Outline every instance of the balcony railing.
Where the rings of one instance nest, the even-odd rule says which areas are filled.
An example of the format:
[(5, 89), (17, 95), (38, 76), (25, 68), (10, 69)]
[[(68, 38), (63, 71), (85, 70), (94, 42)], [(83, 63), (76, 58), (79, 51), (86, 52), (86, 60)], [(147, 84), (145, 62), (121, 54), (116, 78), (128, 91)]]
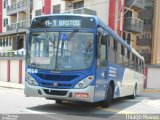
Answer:
[(125, 0), (125, 3), (127, 7), (130, 7), (132, 4), (132, 9), (138, 10), (143, 9), (144, 9), (145, 1), (146, 0), (138, 0), (137, 1), (134, 5), (133, 3), (137, 0), (129, 0)]
[(13, 14), (26, 9), (27, 5), (27, 1), (25, 0), (23, 0), (12, 4), (8, 6), (7, 7), (7, 15)]
[(141, 39), (137, 40), (137, 45), (146, 46), (151, 46), (151, 38), (147, 38), (145, 39)]
[(84, 14), (93, 15), (97, 15), (97, 12), (93, 10), (85, 8), (81, 8), (77, 9), (74, 9), (66, 11), (65, 13), (69, 13), (80, 14)]
[(15, 30), (19, 27), (23, 29), (24, 27), (24, 30), (27, 26), (27, 25), (26, 21), (24, 21), (17, 23), (13, 23), (9, 25), (7, 25), (7, 31), (14, 30)]
[(14, 51), (0, 51), (0, 57), (25, 57), (26, 53), (26, 51), (24, 50), (16, 50)]
[(135, 33), (139, 33), (143, 31), (143, 20), (133, 18), (129, 17), (127, 17), (126, 19), (125, 17), (125, 22), (124, 27), (125, 31), (134, 32)]

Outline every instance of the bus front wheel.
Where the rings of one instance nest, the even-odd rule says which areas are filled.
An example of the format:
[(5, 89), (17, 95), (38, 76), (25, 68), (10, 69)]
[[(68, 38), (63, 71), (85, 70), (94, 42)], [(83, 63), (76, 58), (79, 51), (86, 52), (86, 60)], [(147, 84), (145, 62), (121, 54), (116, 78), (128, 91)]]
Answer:
[(110, 104), (111, 104), (113, 96), (113, 92), (112, 87), (110, 84), (109, 86), (105, 96), (105, 100), (103, 102), (103, 107), (107, 108), (107, 106), (108, 108)]

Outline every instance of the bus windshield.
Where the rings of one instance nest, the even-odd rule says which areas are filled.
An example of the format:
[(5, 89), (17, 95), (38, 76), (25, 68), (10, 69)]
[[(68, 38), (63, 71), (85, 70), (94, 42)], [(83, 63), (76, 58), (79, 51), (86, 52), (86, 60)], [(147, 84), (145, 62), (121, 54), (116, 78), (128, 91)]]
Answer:
[(76, 31), (78, 32), (35, 32), (31, 33), (28, 52), (28, 59), (27, 63), (29, 66), (37, 68), (42, 69), (57, 71), (79, 70), (81, 70), (89, 68), (93, 62), (93, 58), (94, 34), (92, 33), (80, 32)]

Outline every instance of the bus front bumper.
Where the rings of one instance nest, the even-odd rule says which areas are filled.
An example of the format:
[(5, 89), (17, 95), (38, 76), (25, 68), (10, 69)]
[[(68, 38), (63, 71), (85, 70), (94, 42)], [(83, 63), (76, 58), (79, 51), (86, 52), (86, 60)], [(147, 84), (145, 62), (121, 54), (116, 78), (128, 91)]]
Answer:
[(77, 101), (90, 102), (94, 102), (94, 93), (95, 87), (93, 86), (88, 86), (87, 88), (81, 89), (58, 89), (48, 88), (39, 86), (35, 86), (28, 84), (30, 83), (25, 82), (25, 88), (24, 92), (26, 97), (43, 97), (49, 99), (58, 100), (62, 100)]

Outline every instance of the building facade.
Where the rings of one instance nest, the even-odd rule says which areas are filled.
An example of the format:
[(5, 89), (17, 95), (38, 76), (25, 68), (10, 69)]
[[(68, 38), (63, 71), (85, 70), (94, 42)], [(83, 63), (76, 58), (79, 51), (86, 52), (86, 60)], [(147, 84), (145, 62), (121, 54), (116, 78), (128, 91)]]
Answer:
[[(54, 1), (54, 2), (51, 0), (1, 0), (0, 7), (0, 46), (1, 50), (5, 51), (6, 50), (14, 50), (24, 48), (25, 50), (25, 45), (26, 39), (25, 41), (26, 36), (25, 36), (27, 28), (29, 27), (32, 19), (36, 16), (46, 14), (51, 14), (53, 10), (53, 6), (56, 4), (61, 4), (61, 6), (63, 5), (63, 1), (59, 0)], [(19, 39), (20, 37), (19, 45), (17, 45), (17, 33), (19, 33)]]
[(154, 8), (153, 17), (153, 21), (152, 36), (153, 36), (152, 39), (152, 45), (151, 50), (152, 48), (151, 53), (151, 64), (159, 64), (160, 62), (160, 46), (159, 48), (160, 44), (160, 33), (159, 35), (160, 31), (160, 21), (159, 23), (160, 19), (160, 12), (159, 14), (160, 8), (160, 0), (154, 0)]
[(124, 17), (124, 28), (123, 39), (134, 48), (135, 48), (137, 51), (138, 47), (136, 44), (136, 39), (137, 35), (139, 35), (143, 30), (143, 21), (140, 17), (139, 19), (139, 12), (143, 10), (144, 9), (144, 5), (145, 1), (143, 0), (136, 0), (136, 3), (135, 0), (125, 0)]
[[(24, 48), (25, 50), (25, 40), (26, 36), (25, 34), (27, 29), (30, 25), (32, 19), (36, 16), (48, 14), (63, 13), (73, 13), (88, 14), (97, 15), (101, 19), (119, 34), (122, 34), (123, 28), (123, 16), (124, 0), (1, 0), (0, 7), (1, 8), (0, 13), (0, 43), (0, 49), (4, 51), (9, 50), (14, 50)], [(20, 37), (19, 45), (17, 45), (17, 34), (18, 32)]]
[[(14, 50), (21, 49), (25, 49), (26, 37), (26, 30), (30, 25), (32, 19), (36, 16), (49, 14), (64, 13), (73, 13), (88, 14), (97, 15), (103, 22), (107, 24), (128, 43), (133, 46), (136, 50), (144, 56), (146, 60), (146, 63), (150, 63), (155, 64), (160, 63), (160, 47), (158, 47), (160, 44), (160, 34), (158, 34), (160, 31), (160, 17), (159, 13), (160, 9), (160, 0), (0, 0), (0, 80), (5, 81), (17, 82), (15, 81), (16, 79), (19, 83), (23, 83), (25, 74), (24, 69), (25, 71), (25, 62), (23, 54), (17, 57)], [(17, 46), (17, 37), (21, 38), (20, 39)], [(13, 51), (14, 53), (7, 53), (9, 51)], [(2, 52), (6, 50), (7, 52)]]
[(153, 22), (154, 4), (154, 0), (146, 0), (145, 3), (144, 9), (141, 11), (140, 12), (139, 16), (144, 22), (144, 27), (143, 32), (140, 33), (140, 35), (137, 35), (137, 39), (136, 44), (138, 47), (137, 51), (142, 55), (144, 56), (146, 64), (151, 64), (151, 55), (152, 49), (151, 49), (153, 37), (152, 34)]

